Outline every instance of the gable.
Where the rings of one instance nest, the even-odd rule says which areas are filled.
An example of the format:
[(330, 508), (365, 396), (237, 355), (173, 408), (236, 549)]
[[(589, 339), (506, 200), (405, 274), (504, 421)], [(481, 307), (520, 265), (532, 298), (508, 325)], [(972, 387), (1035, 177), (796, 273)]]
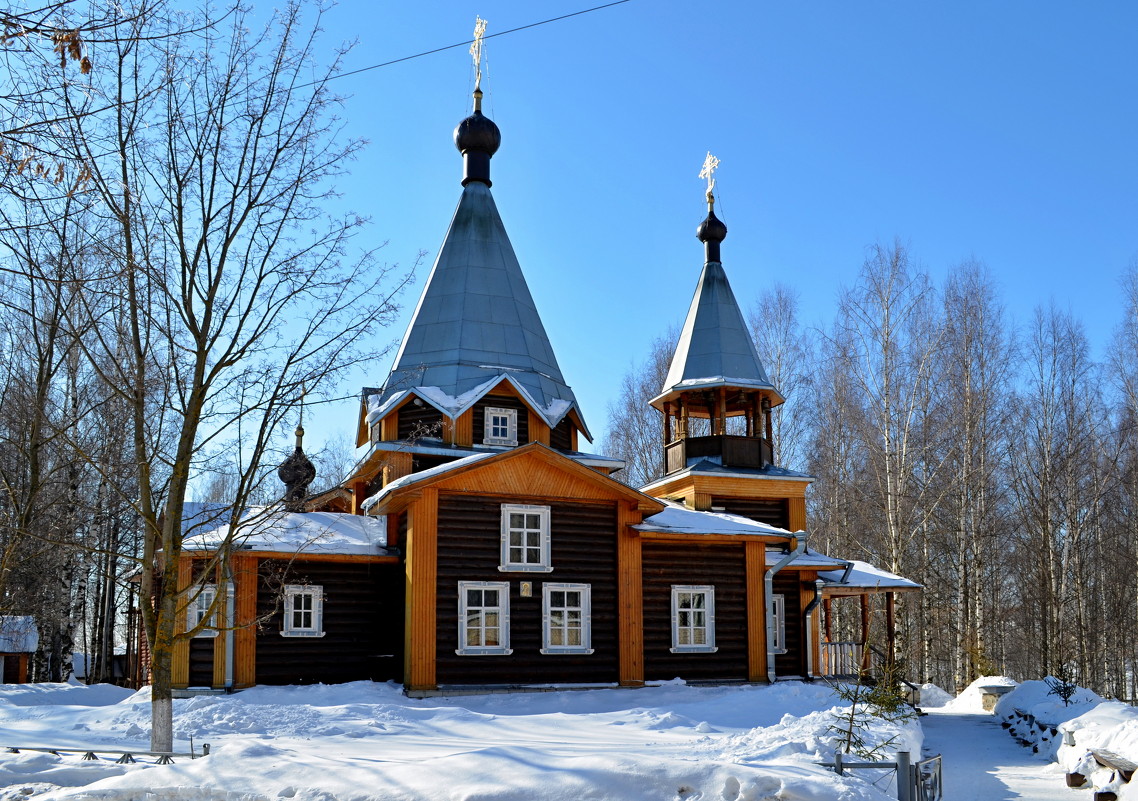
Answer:
[(434, 484), (441, 491), (600, 501), (630, 500), (634, 498), (640, 503), (646, 502), (654, 509), (657, 502), (605, 476), (557, 454), (548, 449), (530, 446), (524, 452), (519, 450), (514, 457), (489, 460), (457, 475), (443, 477)]

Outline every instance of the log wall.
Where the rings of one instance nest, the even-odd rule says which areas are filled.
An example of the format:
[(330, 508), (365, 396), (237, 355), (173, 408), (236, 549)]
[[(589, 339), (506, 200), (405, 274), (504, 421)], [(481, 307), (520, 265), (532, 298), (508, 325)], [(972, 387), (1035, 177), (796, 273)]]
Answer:
[[(509, 684), (526, 683), (615, 682), (618, 678), (616, 548), (617, 509), (615, 504), (544, 503), (539, 499), (450, 495), (440, 492), (438, 522), (437, 617), (436, 681), (440, 684)], [(458, 585), (460, 581), (510, 582), (510, 655), (458, 655), (455, 651), (459, 644)], [(548, 573), (499, 572), (501, 504), (505, 503), (528, 503), (551, 506), (551, 560), (554, 570)], [(542, 586), (545, 581), (560, 583), (585, 583), (591, 585), (592, 654), (542, 654)], [(521, 597), (520, 582), (532, 582), (532, 597)]]
[[(262, 560), (258, 566), (257, 612), (260, 623), (256, 637), (256, 680), (261, 684), (335, 683), (366, 679), (387, 680), (402, 678), (403, 573), (401, 564), (385, 564)], [(324, 591), (323, 637), (281, 637), (283, 603), (281, 593), (285, 584), (321, 585)]]
[[(746, 565), (744, 545), (665, 544), (646, 540), (642, 547), (644, 616), (644, 647), (645, 679), (650, 680), (669, 680), (677, 677), (699, 680), (748, 680), (748, 628), (746, 594)], [(713, 653), (672, 653), (671, 606), (671, 585), (711, 585), (715, 587), (715, 641), (718, 650)]]

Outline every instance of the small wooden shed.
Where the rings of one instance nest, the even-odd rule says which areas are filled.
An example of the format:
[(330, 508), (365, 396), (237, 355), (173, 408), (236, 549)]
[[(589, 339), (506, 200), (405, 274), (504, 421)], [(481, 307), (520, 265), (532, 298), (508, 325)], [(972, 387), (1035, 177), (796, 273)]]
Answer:
[(38, 631), (33, 616), (0, 616), (0, 684), (12, 684), (27, 683), (30, 656), (38, 649)]

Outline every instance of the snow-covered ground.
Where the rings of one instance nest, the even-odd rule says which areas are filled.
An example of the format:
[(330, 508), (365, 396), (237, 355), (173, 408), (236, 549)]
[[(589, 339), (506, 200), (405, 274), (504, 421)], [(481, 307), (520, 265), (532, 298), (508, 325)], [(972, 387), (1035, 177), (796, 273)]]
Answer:
[[(39, 752), (0, 753), (0, 801), (30, 798), (171, 801), (252, 801), (256, 799), (296, 799), (300, 801), (394, 801), (405, 799), (503, 801), (581, 799), (709, 801), (882, 801), (896, 796), (858, 776), (839, 777), (817, 764), (833, 759), (831, 724), (841, 703), (825, 685), (790, 682), (768, 687), (697, 688), (677, 682), (642, 689), (483, 695), (410, 701), (393, 685), (360, 682), (336, 686), (257, 688), (228, 696), (205, 696), (175, 701), (176, 749), (212, 745), (209, 757), (166, 765), (120, 765), (105, 757), (95, 762)], [(0, 746), (147, 749), (149, 696), (106, 686), (0, 685)], [(873, 736), (920, 753), (920, 727), (913, 721), (901, 727), (880, 723)]]

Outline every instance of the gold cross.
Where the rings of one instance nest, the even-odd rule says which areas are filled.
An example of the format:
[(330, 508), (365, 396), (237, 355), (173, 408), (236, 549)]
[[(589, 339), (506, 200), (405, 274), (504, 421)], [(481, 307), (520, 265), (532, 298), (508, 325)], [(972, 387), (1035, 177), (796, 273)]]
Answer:
[(473, 58), (474, 65), (476, 70), (476, 79), (475, 88), (476, 90), (480, 88), (483, 39), (487, 25), (487, 21), (476, 15), (476, 22), (474, 30), (474, 38), (469, 51)]
[(715, 185), (714, 172), (718, 167), (720, 163), (719, 159), (715, 157), (708, 150), (708, 152), (698, 177), (702, 179), (706, 179), (708, 182), (707, 195), (711, 195)]

